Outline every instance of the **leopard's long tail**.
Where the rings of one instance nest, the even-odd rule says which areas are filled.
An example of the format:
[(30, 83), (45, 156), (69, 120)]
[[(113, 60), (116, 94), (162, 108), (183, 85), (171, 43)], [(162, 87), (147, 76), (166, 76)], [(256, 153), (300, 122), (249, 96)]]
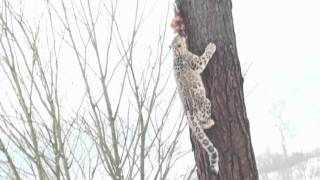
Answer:
[(217, 175), (219, 171), (219, 164), (218, 166), (219, 159), (218, 152), (216, 148), (215, 148), (213, 144), (205, 133), (198, 119), (196, 119), (196, 116), (191, 114), (190, 111), (187, 111), (187, 118), (193, 134), (207, 152), (209, 157), (210, 169), (211, 173)]

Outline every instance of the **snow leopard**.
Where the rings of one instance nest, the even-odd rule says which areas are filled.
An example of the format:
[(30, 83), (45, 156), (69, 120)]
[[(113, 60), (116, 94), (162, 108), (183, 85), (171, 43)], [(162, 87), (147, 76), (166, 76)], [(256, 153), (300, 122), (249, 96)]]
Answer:
[(219, 170), (218, 162), (219, 160), (218, 151), (205, 133), (203, 129), (209, 129), (214, 125), (214, 121), (211, 117), (211, 105), (210, 101), (206, 96), (205, 89), (201, 78), (201, 74), (204, 70), (216, 50), (216, 45), (213, 43), (209, 43), (206, 48), (204, 53), (200, 56), (194, 54), (188, 50), (187, 44), (187, 40), (185, 36), (177, 35), (176, 36), (170, 46), (173, 52), (173, 61), (174, 73), (180, 98), (182, 102), (192, 134), (197, 139), (208, 154), (210, 166), (210, 171), (214, 174), (218, 174)]

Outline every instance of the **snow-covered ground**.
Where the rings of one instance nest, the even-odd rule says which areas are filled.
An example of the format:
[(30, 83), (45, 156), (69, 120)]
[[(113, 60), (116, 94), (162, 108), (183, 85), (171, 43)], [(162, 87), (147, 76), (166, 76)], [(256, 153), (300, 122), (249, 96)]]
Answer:
[(309, 159), (308, 161), (300, 163), (285, 171), (276, 171), (268, 173), (259, 172), (261, 180), (320, 180), (320, 158), (312, 158), (314, 159)]

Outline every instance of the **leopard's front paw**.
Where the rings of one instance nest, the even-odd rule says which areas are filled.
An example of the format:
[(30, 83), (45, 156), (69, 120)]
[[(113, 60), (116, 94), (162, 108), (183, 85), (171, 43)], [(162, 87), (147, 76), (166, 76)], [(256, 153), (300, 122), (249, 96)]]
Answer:
[(211, 42), (207, 45), (206, 50), (207, 51), (211, 51), (209, 52), (214, 53), (216, 50), (216, 45), (213, 43)]

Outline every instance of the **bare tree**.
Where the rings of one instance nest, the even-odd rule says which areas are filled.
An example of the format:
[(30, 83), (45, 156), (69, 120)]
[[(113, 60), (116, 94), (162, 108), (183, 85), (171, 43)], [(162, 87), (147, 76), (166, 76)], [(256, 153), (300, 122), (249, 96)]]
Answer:
[[(26, 17), (19, 1), (2, 0), (0, 18), (0, 68), (0, 75), (6, 76), (1, 81), (5, 99), (0, 101), (0, 178), (9, 179), (97, 179), (109, 177), (115, 180), (132, 179), (168, 179), (172, 166), (189, 151), (180, 149), (180, 138), (186, 127), (182, 113), (172, 113), (175, 106), (176, 93), (174, 88), (167, 86), (172, 74), (165, 68), (168, 57), (168, 48), (164, 46), (166, 38), (166, 18), (156, 38), (156, 46), (150, 49), (147, 57), (137, 57), (138, 37), (143, 25), (143, 21), (146, 14), (145, 3), (136, 0), (133, 16), (128, 17), (133, 24), (124, 31), (121, 24), (125, 24), (117, 16), (120, 0), (101, 0), (94, 3), (88, 0), (72, 1), (52, 1), (44, 0), (39, 3), (39, 7), (44, 8), (41, 18), (35, 21)], [(190, 179), (194, 168), (185, 173), (184, 179)], [(68, 73), (76, 73), (77, 79), (68, 79)], [(75, 83), (77, 88), (70, 89), (63, 87)], [(178, 122), (169, 120), (178, 118)], [(143, 61), (145, 65), (140, 67)]]
[(217, 50), (202, 75), (207, 92), (207, 97), (211, 100), (213, 117), (216, 121), (215, 126), (207, 131), (207, 134), (217, 147), (220, 156), (219, 161), (220, 171), (218, 176), (214, 176), (209, 173), (209, 165), (207, 155), (193, 136), (194, 151), (197, 167), (198, 178), (202, 180), (227, 179), (239, 179), (254, 180), (258, 179), (258, 174), (253, 150), (251, 142), (249, 123), (246, 112), (243, 89), (243, 79), (241, 73), (240, 65), (237, 53), (235, 36), (233, 24), (231, 0), (191, 0), (187, 1), (177, 0), (176, 1), (186, 24), (186, 29), (188, 36), (188, 40), (189, 50), (196, 54), (201, 54), (205, 47), (209, 42), (214, 42), (217, 46)]

